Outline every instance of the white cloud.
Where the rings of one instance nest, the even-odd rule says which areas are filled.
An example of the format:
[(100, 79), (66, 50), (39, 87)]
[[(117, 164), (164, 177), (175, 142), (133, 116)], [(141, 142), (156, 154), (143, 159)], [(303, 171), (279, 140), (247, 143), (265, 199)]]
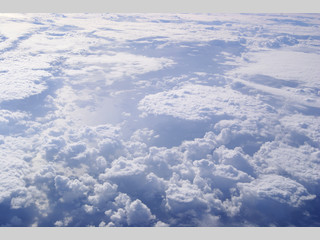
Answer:
[(1, 61), (0, 74), (1, 81), (0, 84), (0, 102), (15, 99), (22, 99), (34, 95), (38, 94), (47, 89), (46, 78), (52, 76), (49, 72), (44, 69), (50, 68), (50, 62), (54, 60), (52, 57), (42, 54), (34, 56), (27, 54), (23, 54), (3, 54), (4, 59)]
[(255, 97), (246, 95), (226, 87), (215, 87), (199, 85), (193, 85), (189, 84), (176, 89), (145, 96), (139, 103), (139, 110), (143, 111), (149, 114), (153, 114), (157, 115), (164, 114), (188, 120), (204, 120), (209, 119), (214, 116), (222, 116), (224, 115), (240, 117), (246, 116), (250, 117), (254, 117), (257, 113), (262, 114), (262, 112), (268, 113), (268, 106)]
[(308, 85), (317, 83), (319, 72), (318, 64), (320, 60), (319, 54), (313, 53), (308, 53), (296, 51), (275, 50), (271, 51), (263, 51), (254, 53), (250, 53), (245, 56), (251, 62), (246, 63), (232, 71), (232, 73), (246, 75), (256, 75), (258, 74), (270, 76), (278, 79), (291, 80), (297, 80), (302, 82)]
[(8, 110), (0, 110), (0, 133), (5, 135), (12, 131), (15, 132), (20, 128), (18, 127), (24, 127), (24, 126), (26, 122), (30, 117), (29, 113), (17, 111), (16, 112), (12, 112)]
[(5, 209), (5, 214), (0, 214), (0, 226), (239, 226), (248, 225), (267, 226), (316, 225), (319, 217), (316, 197), (319, 191), (319, 139), (319, 86), (318, 82), (319, 42), (316, 30), (320, 18), (316, 15), (191, 14), (38, 14), (0, 15), (0, 62), (0, 107), (0, 209)]
[[(293, 132), (291, 133), (296, 133), (296, 137), (292, 136), (294, 139), (291, 140), (295, 141), (299, 141), (299, 136), (305, 139), (303, 140), (309, 142), (310, 144), (314, 144), (319, 143), (320, 139), (320, 126), (318, 123), (318, 116), (311, 116), (300, 114), (292, 114), (290, 115), (284, 116), (284, 117), (280, 119), (281, 124), (286, 128), (288, 133)], [(309, 138), (310, 140), (307, 139)]]
[[(40, 27), (26, 21), (13, 21), (10, 18), (16, 19), (17, 15), (13, 16), (14, 15), (7, 17), (2, 15), (0, 21), (1, 21), (1, 25), (0, 36), (4, 36), (5, 40), (0, 42), (0, 48), (1, 50), (5, 50), (7, 48), (14, 47), (15, 43), (15, 42), (19, 41), (19, 38), (27, 37), (37, 31)], [(26, 20), (28, 19), (24, 19), (22, 20)]]
[[(66, 60), (66, 64), (73, 70), (65, 70), (67, 76), (72, 77), (77, 77), (94, 73), (98, 72), (107, 85), (112, 84), (115, 79), (119, 79), (126, 77), (133, 78), (137, 75), (139, 75), (154, 71), (157, 71), (163, 68), (169, 67), (175, 64), (173, 60), (165, 58), (160, 58), (148, 57), (139, 55), (135, 55), (123, 52), (109, 52), (109, 54), (99, 55), (78, 56), (74, 55), (70, 57)], [(83, 77), (81, 82), (77, 81), (71, 82), (75, 84), (83, 83)], [(102, 80), (98, 78), (97, 80)]]
[(290, 179), (281, 176), (275, 175), (262, 175), (262, 176), (250, 183), (244, 183), (238, 184), (243, 195), (244, 201), (259, 201), (260, 199), (264, 199), (268, 200), (271, 199), (279, 202), (283, 204), (288, 204), (294, 207), (299, 207), (304, 201), (313, 199), (317, 196), (313, 195), (310, 195), (304, 186)]
[(150, 224), (148, 223), (156, 217), (154, 216), (153, 216), (149, 208), (139, 200), (136, 200), (133, 202), (128, 206), (126, 206), (127, 216), (127, 222), (130, 227), (130, 225), (141, 226), (146, 226)]
[(64, 202), (68, 202), (77, 201), (82, 198), (86, 196), (88, 190), (89, 190), (82, 182), (77, 179), (72, 180), (66, 177), (60, 175), (55, 177), (55, 186), (57, 190), (57, 191), (61, 196), (60, 200)]
[(200, 212), (204, 211), (204, 209), (207, 209), (207, 204), (203, 197), (201, 191), (196, 186), (192, 185), (189, 181), (185, 180), (180, 180), (178, 174), (174, 174), (170, 181), (168, 188), (166, 191), (166, 207), (170, 212), (174, 214), (185, 213), (189, 214), (195, 217)]
[(109, 201), (113, 200), (117, 193), (117, 185), (108, 183), (109, 182), (105, 182), (102, 184), (95, 184), (94, 189), (94, 195), (88, 197), (89, 202), (93, 204), (95, 206), (100, 207), (104, 205)]
[(280, 142), (274, 142), (270, 143), (265, 143), (257, 153), (254, 158), (256, 166), (258, 171), (265, 173), (272, 173), (290, 177), (292, 179), (303, 184), (309, 191), (316, 192), (319, 186), (320, 177), (319, 172), (320, 172), (319, 165), (319, 149), (314, 148), (309, 145), (302, 145), (298, 147), (293, 147), (284, 143)]

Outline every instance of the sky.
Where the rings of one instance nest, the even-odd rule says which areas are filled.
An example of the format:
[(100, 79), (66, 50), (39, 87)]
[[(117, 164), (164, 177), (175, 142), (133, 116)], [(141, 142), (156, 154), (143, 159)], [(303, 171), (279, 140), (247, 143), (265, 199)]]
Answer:
[(217, 227), (272, 226), (320, 226), (320, 14), (113, 14), (0, 14), (0, 226), (13, 227), (30, 226), (63, 227), (196, 227), (213, 226)]

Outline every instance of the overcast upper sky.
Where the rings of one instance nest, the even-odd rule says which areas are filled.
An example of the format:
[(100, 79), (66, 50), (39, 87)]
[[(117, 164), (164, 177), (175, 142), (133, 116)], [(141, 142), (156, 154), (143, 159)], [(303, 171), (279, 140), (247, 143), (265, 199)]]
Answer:
[(320, 14), (0, 14), (0, 226), (115, 226), (119, 227), (136, 226), (150, 227), (175, 226), (320, 226)]

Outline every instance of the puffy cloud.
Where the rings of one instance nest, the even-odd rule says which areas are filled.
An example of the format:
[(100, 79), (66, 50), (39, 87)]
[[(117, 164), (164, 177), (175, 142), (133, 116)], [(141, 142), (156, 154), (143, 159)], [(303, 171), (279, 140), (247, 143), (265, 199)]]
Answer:
[(149, 114), (153, 114), (157, 115), (164, 114), (188, 120), (204, 120), (212, 118), (215, 116), (232, 116), (241, 117), (245, 116), (252, 117), (252, 113), (261, 113), (264, 109), (267, 114), (270, 111), (267, 106), (258, 99), (252, 96), (244, 95), (237, 91), (227, 88), (188, 84), (180, 88), (145, 96), (139, 103), (139, 110), (143, 111)]
[(37, 14), (1, 15), (0, 51), (1, 59), (0, 108), (0, 226), (251, 226), (314, 226), (318, 225), (319, 159), (319, 85), (317, 81), (319, 37), (314, 30), (319, 22), (317, 15), (274, 15), (204, 14)]
[(280, 119), (281, 124), (284, 126), (284, 130), (288, 135), (287, 141), (289, 139), (291, 146), (292, 144), (296, 145), (300, 145), (304, 143), (305, 142), (309, 143), (311, 146), (320, 146), (318, 145), (320, 138), (320, 133), (319, 128), (320, 128), (319, 124), (317, 124), (318, 117), (316, 116), (311, 116), (300, 114), (294, 114), (290, 115), (287, 115)]
[[(101, 72), (107, 83), (108, 84), (110, 80), (119, 78), (128, 77), (133, 78), (135, 75), (147, 73), (152, 71), (156, 71), (166, 67), (170, 67), (174, 64), (174, 60), (163, 58), (152, 58), (144, 56), (130, 54), (126, 53), (111, 52), (107, 55), (102, 55), (76, 56), (68, 58), (66, 62), (67, 65), (70, 65), (69, 68), (77, 68), (74, 70), (65, 70), (67, 75), (70, 77), (76, 75), (84, 74), (87, 75), (91, 73), (96, 71)], [(82, 66), (81, 70), (78, 66)], [(94, 68), (90, 67), (94, 65)], [(106, 73), (104, 69), (107, 69)]]
[(0, 73), (0, 77), (2, 80), (0, 84), (0, 102), (5, 101), (16, 99), (22, 99), (26, 98), (30, 96), (39, 94), (48, 88), (47, 87), (46, 80), (53, 75), (49, 71), (43, 70), (52, 68), (50, 63), (54, 61), (54, 57), (43, 54), (31, 55), (33, 54), (23, 54), (19, 53), (7, 55), (7, 53), (2, 55), (3, 59), (1, 62)]
[(233, 185), (240, 182), (249, 182), (253, 179), (244, 172), (238, 170), (232, 166), (230, 165), (218, 164), (220, 165), (215, 165), (211, 162), (207, 160), (201, 160), (196, 162), (197, 165), (200, 171), (200, 176), (211, 180), (212, 181), (212, 185), (217, 187), (221, 189), (230, 189), (232, 185)]
[(254, 159), (256, 167), (259, 172), (266, 173), (271, 173), (278, 174), (284, 176), (289, 176), (296, 181), (301, 183), (308, 189), (313, 192), (315, 192), (319, 185), (319, 150), (312, 147), (306, 144), (299, 147), (293, 147), (281, 142), (273, 142), (271, 143), (265, 143), (256, 155)]
[(279, 36), (274, 39), (266, 41), (266, 42), (262, 44), (270, 48), (279, 48), (287, 45), (291, 46), (299, 43), (299, 41), (293, 37), (292, 37), (288, 35), (283, 35), (285, 36)]
[(26, 120), (28, 120), (30, 119), (30, 115), (27, 113), (18, 111), (14, 112), (7, 110), (0, 110), (0, 133), (6, 135), (12, 133), (18, 132), (25, 128)]
[(216, 158), (220, 160), (218, 161), (225, 165), (230, 165), (235, 168), (241, 171), (250, 175), (254, 175), (253, 168), (252, 160), (251, 157), (243, 153), (243, 150), (239, 147), (237, 147), (233, 149), (228, 149), (223, 145), (215, 150)]
[(126, 209), (127, 213), (127, 222), (130, 227), (130, 225), (139, 226), (147, 226), (151, 223), (149, 222), (155, 218), (156, 217), (152, 215), (150, 209), (144, 204), (139, 200), (136, 200), (129, 205), (128, 205)]
[(253, 53), (251, 53), (246, 57), (252, 61), (252, 63), (247, 63), (240, 67), (235, 69), (234, 72), (238, 74), (251, 75), (255, 75), (259, 74), (273, 77), (277, 79), (292, 80), (297, 80), (301, 81), (306, 84), (315, 83), (318, 75), (319, 74), (317, 66), (317, 62), (319, 61), (319, 55), (315, 53), (308, 53), (297, 51), (273, 50), (275, 51), (264, 51)]
[[(26, 38), (28, 37), (38, 30), (39, 30), (40, 26), (38, 24), (38, 26), (29, 22), (28, 21), (28, 17), (15, 15), (15, 16), (12, 15), (8, 17), (4, 16), (1, 17), (2, 28), (1, 29), (1, 37), (0, 48), (2, 51), (11, 47), (15, 47), (21, 38)], [(17, 21), (12, 21), (12, 19), (19, 20)]]
[(82, 182), (77, 179), (72, 180), (66, 177), (60, 175), (55, 177), (55, 186), (59, 195), (61, 195), (60, 201), (65, 202), (79, 201), (81, 198), (86, 197), (88, 189), (88, 187), (82, 183)]
[(194, 217), (196, 217), (198, 213), (202, 211), (207, 208), (207, 204), (203, 197), (202, 192), (197, 187), (193, 185), (187, 180), (180, 180), (178, 175), (174, 174), (170, 180), (168, 188), (166, 191), (166, 208), (173, 214), (179, 214), (183, 216), (184, 214), (191, 215)]
[(117, 188), (118, 188), (116, 184), (110, 184), (109, 182), (105, 182), (102, 184), (95, 184), (94, 187), (94, 195), (89, 196), (88, 199), (89, 203), (101, 210), (102, 210), (107, 207), (109, 202), (110, 202), (116, 197), (117, 193)]
[(239, 183), (240, 189), (243, 195), (243, 198), (247, 199), (247, 201), (252, 201), (254, 199), (264, 199), (277, 201), (283, 204), (287, 204), (295, 207), (299, 207), (304, 201), (314, 199), (316, 195), (310, 195), (304, 186), (290, 179), (277, 175), (263, 175), (250, 183)]
[(115, 198), (115, 203), (118, 208), (116, 211), (109, 210), (105, 212), (106, 216), (110, 216), (111, 223), (110, 221), (107, 226), (136, 226), (134, 227), (142, 226), (147, 227), (145, 226), (150, 226), (154, 224), (155, 217), (147, 206), (138, 199), (133, 202), (130, 197), (125, 194), (121, 193)]
[(28, 165), (24, 160), (20, 159), (15, 156), (10, 155), (3, 151), (3, 148), (2, 150), (1, 157), (0, 159), (2, 168), (1, 169), (1, 186), (0, 203), (11, 198), (11, 195), (14, 193), (24, 192), (24, 189), (26, 184), (24, 180), (23, 181), (23, 176), (28, 173)]
[(203, 138), (197, 138), (192, 141), (185, 141), (181, 144), (180, 149), (184, 152), (184, 156), (188, 159), (195, 160), (199, 160), (206, 157), (211, 154), (214, 149), (218, 146), (216, 139), (216, 135), (212, 132), (207, 132), (204, 136)]

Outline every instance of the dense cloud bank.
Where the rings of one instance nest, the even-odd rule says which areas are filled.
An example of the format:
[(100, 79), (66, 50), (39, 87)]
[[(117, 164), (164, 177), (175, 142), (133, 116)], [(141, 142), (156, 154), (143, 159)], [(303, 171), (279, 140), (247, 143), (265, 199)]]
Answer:
[(144, 226), (320, 226), (320, 83), (320, 16), (316, 14), (284, 15), (223, 14), (33, 14), (1, 14), (0, 20), (0, 226)]

